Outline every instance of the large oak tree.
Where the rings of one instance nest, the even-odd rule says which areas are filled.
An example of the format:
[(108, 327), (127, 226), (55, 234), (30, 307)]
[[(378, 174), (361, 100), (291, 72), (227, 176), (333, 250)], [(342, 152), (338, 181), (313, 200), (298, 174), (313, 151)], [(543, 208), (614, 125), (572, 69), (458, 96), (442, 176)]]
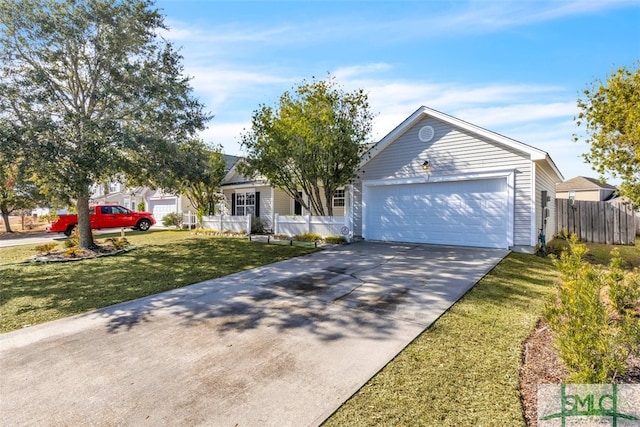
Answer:
[[(584, 125), (587, 134), (586, 142), (590, 144), (590, 151), (583, 156), (600, 175), (610, 174), (614, 177), (620, 177), (622, 181), (619, 189), (621, 195), (628, 197), (636, 206), (640, 206), (640, 68), (630, 69), (623, 67), (608, 77), (606, 82), (598, 80), (583, 92), (584, 97), (578, 100), (578, 106), (581, 110), (575, 120), (578, 126)], [(573, 138), (579, 140), (578, 135)]]
[(131, 180), (146, 181), (159, 177), (170, 167), (180, 146), (191, 141), (195, 132), (203, 128), (208, 118), (199, 102), (193, 98), (189, 79), (183, 76), (182, 57), (158, 34), (165, 26), (162, 16), (149, 0), (0, 0), (0, 115), (29, 130), (26, 152), (31, 162), (37, 164), (43, 189), (58, 199), (76, 202), (79, 219), (80, 245), (86, 249), (94, 246), (89, 223), (89, 185), (125, 174)]
[[(304, 81), (290, 92), (285, 92), (274, 107), (264, 105), (254, 112), (252, 119), (252, 128), (240, 137), (242, 145), (248, 153), (239, 170), (249, 176), (258, 174), (264, 176), (273, 186), (281, 189), (314, 215), (333, 215), (333, 197), (338, 189), (347, 185), (354, 179), (371, 130), (372, 115), (369, 109), (368, 96), (361, 90), (347, 93), (339, 87), (332, 77), (322, 80)], [(300, 197), (300, 192), (305, 192), (307, 199)]]

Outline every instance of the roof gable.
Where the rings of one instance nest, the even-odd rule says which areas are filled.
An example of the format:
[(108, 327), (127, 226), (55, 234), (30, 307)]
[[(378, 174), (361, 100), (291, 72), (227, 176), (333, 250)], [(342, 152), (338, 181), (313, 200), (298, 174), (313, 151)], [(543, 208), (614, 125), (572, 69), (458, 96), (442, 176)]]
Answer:
[(550, 157), (546, 152), (531, 146), (499, 134), (430, 108), (423, 106), (418, 109), (371, 148), (363, 155), (360, 167), (362, 167), (413, 127), (417, 123), (425, 117), (429, 116), (451, 125), (488, 139), (500, 145), (525, 153), (533, 161), (546, 161), (559, 178), (563, 179), (562, 175)]

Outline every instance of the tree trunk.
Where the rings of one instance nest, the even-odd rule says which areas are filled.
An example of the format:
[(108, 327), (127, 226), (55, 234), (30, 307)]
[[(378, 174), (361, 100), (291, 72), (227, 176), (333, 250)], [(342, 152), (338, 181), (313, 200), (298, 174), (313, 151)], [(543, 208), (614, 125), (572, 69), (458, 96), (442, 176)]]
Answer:
[(93, 249), (97, 247), (94, 242), (90, 224), (89, 209), (89, 200), (88, 196), (80, 196), (77, 200), (78, 231), (80, 248), (87, 249)]
[(333, 197), (335, 193), (335, 191), (327, 186), (325, 184), (324, 189), (324, 193), (327, 205), (327, 215), (331, 217), (333, 216)]
[(13, 231), (11, 228), (9, 220), (9, 215), (10, 211), (4, 206), (0, 206), (0, 210), (2, 215), (5, 226), (5, 231), (8, 233), (13, 233)]

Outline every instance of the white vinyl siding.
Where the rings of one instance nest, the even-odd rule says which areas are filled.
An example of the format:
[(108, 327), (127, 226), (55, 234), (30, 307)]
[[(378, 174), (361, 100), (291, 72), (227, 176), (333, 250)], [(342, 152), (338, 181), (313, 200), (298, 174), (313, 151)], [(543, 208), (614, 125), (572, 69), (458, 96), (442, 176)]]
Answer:
[[(513, 244), (530, 246), (531, 242), (531, 206), (532, 164), (527, 154), (487, 139), (475, 135), (430, 117), (426, 117), (413, 126), (363, 167), (359, 174), (362, 180), (422, 177), (427, 175), (422, 166), (423, 162), (428, 160), (431, 168), (429, 177), (437, 177), (490, 170), (515, 170)], [(434, 138), (425, 144), (418, 139), (418, 131), (425, 125), (433, 126), (435, 133)], [(362, 214), (357, 207), (354, 211), (354, 234), (361, 233)], [(354, 186), (354, 196), (361, 198), (359, 190), (360, 183), (356, 182)]]
[(556, 209), (555, 204), (556, 194), (555, 192), (556, 184), (561, 181), (552, 177), (557, 176), (552, 172), (546, 164), (536, 163), (536, 199), (535, 203), (536, 219), (536, 229), (539, 234), (542, 222), (542, 198), (541, 200), (542, 191), (547, 191), (547, 195), (550, 200), (546, 203), (549, 210), (549, 215), (547, 219), (547, 223), (545, 229), (546, 240), (550, 241), (557, 232)]
[(282, 190), (278, 189), (274, 189), (274, 199), (273, 203), (274, 209), (274, 213), (281, 215), (290, 215), (293, 213), (292, 209), (292, 205), (291, 198)]

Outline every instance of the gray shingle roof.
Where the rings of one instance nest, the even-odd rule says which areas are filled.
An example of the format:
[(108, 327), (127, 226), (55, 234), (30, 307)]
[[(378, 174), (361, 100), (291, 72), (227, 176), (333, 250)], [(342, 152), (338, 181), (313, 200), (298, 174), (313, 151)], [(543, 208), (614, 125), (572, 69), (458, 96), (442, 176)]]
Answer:
[(593, 178), (578, 176), (560, 183), (556, 184), (556, 191), (569, 191), (592, 190), (598, 190), (602, 189), (615, 190), (616, 187), (608, 184), (599, 182), (597, 179)]

